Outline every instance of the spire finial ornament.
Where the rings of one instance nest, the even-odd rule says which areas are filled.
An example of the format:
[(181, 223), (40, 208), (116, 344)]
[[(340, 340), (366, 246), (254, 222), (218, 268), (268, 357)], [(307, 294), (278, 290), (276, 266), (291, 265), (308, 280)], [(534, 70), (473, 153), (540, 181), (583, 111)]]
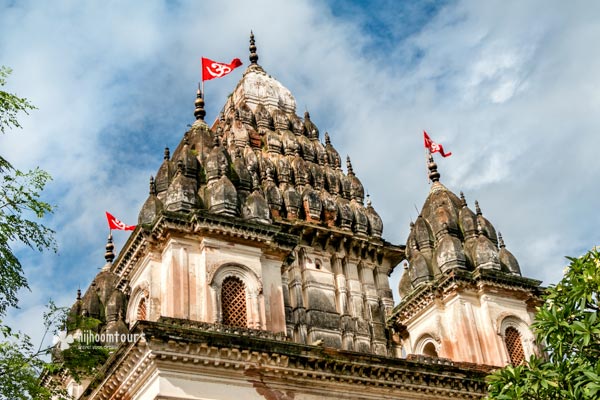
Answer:
[(206, 114), (206, 112), (204, 108), (205, 105), (202, 92), (201, 91), (200, 86), (199, 84), (197, 91), (197, 96), (195, 102), (195, 108), (194, 115), (197, 121), (198, 120), (204, 120), (204, 118)]
[(328, 133), (329, 132), (325, 132), (325, 144), (327, 145), (331, 145), (331, 142), (330, 137)]
[(499, 232), (498, 231), (498, 236), (499, 246), (500, 248), (504, 248), (506, 247), (501, 233)]
[(434, 162), (433, 157), (430, 153), (428, 159), (429, 179), (433, 182), (439, 182), (440, 177), (440, 173), (437, 170), (437, 164)]
[(251, 31), (250, 40), (250, 48), (249, 46), (250, 54), (249, 59), (251, 63), (252, 64), (256, 65), (259, 57), (258, 56), (256, 52), (257, 50), (253, 33), (253, 31)]
[(76, 300), (79, 301), (81, 300), (81, 290), (79, 287), (77, 290), (77, 296)]
[(366, 203), (367, 207), (371, 207), (372, 205), (371, 198), (370, 200), (370, 195), (371, 194), (367, 193), (366, 198)]
[(353, 176), (354, 174), (352, 165), (351, 161), (350, 156), (347, 156), (347, 169), (348, 173), (346, 173), (350, 176)]
[(164, 157), (163, 155), (164, 160), (167, 160), (167, 162), (170, 158), (170, 151), (169, 147), (165, 147), (164, 152)]
[(482, 225), (481, 224), (478, 218), (477, 225), (477, 230), (478, 236), (481, 236), (483, 233)]
[(106, 250), (105, 255), (105, 259), (108, 263), (112, 263), (115, 257), (114, 252), (113, 253), (114, 247), (113, 242), (112, 233), (109, 233), (106, 246), (105, 247)]
[(153, 176), (150, 177), (149, 190), (149, 194), (152, 195), (156, 195), (157, 193), (156, 188), (155, 181)]
[(476, 199), (475, 203), (476, 213), (478, 215), (482, 215), (482, 212), (479, 205), (478, 201)]
[(464, 207), (468, 206), (467, 205), (466, 199), (464, 195), (463, 191), (460, 191), (461, 206)]

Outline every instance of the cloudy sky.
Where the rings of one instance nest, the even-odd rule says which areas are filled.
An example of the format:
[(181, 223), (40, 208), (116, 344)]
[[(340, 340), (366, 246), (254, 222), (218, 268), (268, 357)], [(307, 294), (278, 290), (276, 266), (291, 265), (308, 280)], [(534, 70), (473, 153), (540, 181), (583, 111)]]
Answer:
[[(102, 265), (107, 232), (105, 209), (132, 225), (147, 195), (148, 178), (160, 166), (164, 145), (174, 148), (191, 122), (201, 56), (227, 62), (237, 56), (247, 63), (249, 30), (254, 30), (261, 65), (295, 94), (300, 115), (306, 108), (322, 132), (328, 131), (341, 155), (350, 154), (355, 169), (385, 223), (384, 238), (399, 245), (405, 242), (410, 220), (415, 219), (428, 191), (421, 132), (424, 128), (453, 155), (438, 162), (442, 182), (456, 193), (463, 190), (471, 206), (477, 198), (485, 215), (503, 234), (508, 248), (517, 256), (525, 275), (551, 283), (560, 279), (567, 255), (579, 255), (599, 242), (600, 146), (600, 2), (552, 1), (266, 1), (150, 1), (144, 2), (0, 1), (0, 64), (14, 68), (7, 89), (29, 99), (39, 109), (21, 118), (24, 129), (0, 137), (0, 153), (21, 170), (40, 166), (55, 177), (45, 192), (45, 199), (57, 206), (55, 214), (45, 222), (57, 231), (58, 254), (19, 250), (32, 290), (21, 295), (21, 309), (11, 313), (7, 321), (39, 339), (41, 312), (50, 297), (61, 305), (71, 305), (79, 286), (84, 290)], [(213, 120), (243, 72), (238, 69), (227, 77), (206, 83), (207, 121)], [(125, 242), (127, 233), (114, 233), (118, 249)], [(394, 292), (399, 277), (394, 273)]]

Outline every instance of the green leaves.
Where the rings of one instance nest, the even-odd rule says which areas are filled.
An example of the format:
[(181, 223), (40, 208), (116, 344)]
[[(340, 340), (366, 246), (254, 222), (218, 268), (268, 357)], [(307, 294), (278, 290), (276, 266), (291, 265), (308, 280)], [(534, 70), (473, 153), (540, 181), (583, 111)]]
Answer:
[(600, 290), (600, 252), (596, 248), (579, 258), (568, 258), (571, 262), (563, 278), (559, 283), (548, 288), (544, 297), (545, 302), (539, 309), (532, 327), (540, 343), (544, 344), (545, 358), (532, 357), (526, 365), (515, 367), (509, 366), (495, 372), (488, 377), (490, 399), (528, 398), (535, 399), (596, 399), (600, 394), (600, 321), (598, 317), (598, 301)]
[[(52, 212), (52, 206), (40, 199), (41, 193), (47, 183), (51, 178), (49, 174), (39, 168), (26, 172), (15, 169), (9, 161), (0, 155), (0, 316), (4, 315), (8, 307), (15, 307), (18, 301), (16, 294), (19, 289), (28, 287), (21, 263), (15, 255), (12, 246), (19, 242), (39, 251), (47, 249), (55, 250), (56, 246), (53, 236), (54, 232), (39, 222), (41, 218)], [(20, 98), (13, 94), (0, 90), (0, 133), (4, 133), (7, 129), (21, 127), (16, 116), (21, 112), (26, 112), (35, 108), (26, 99)], [(11, 73), (10, 69), (0, 66), (0, 87), (4, 86), (6, 82), (5, 78)]]
[[(46, 184), (51, 178), (47, 173), (38, 168), (27, 172), (18, 171), (5, 157), (0, 156), (0, 318), (4, 315), (9, 307), (16, 307), (18, 302), (17, 293), (19, 289), (28, 287), (21, 263), (12, 248), (17, 242), (39, 251), (56, 248), (52, 230), (41, 224), (40, 219), (52, 212), (52, 206), (39, 198)], [(40, 374), (54, 366), (42, 358), (49, 351), (35, 348), (27, 335), (14, 331), (0, 321), (0, 399), (41, 399), (64, 398), (62, 389), (48, 385), (40, 385)], [(0, 133), (4, 134), (8, 129), (21, 127), (17, 118), (20, 112), (26, 113), (34, 108), (27, 100), (10, 93), (0, 90)], [(12, 72), (8, 68), (0, 67), (0, 88), (6, 84), (6, 77)], [(53, 322), (46, 318), (46, 332)]]
[[(17, 128), (21, 127), (17, 118), (17, 117), (20, 112), (29, 113), (27, 112), (36, 108), (28, 102), (27, 99), (17, 97), (16, 95), (6, 92), (0, 90), (0, 133), (5, 133), (5, 130), (12, 127)], [(12, 71), (11, 69), (0, 65), (0, 88), (6, 85), (6, 78)]]

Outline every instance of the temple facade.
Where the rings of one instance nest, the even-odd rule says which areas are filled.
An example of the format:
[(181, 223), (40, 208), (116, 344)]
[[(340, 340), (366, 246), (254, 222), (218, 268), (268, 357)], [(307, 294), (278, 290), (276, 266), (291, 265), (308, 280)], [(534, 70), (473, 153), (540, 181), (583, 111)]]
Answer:
[[(78, 383), (65, 374), (61, 382), (76, 399), (409, 399), (482, 398), (485, 394), (485, 374), (495, 367), (518, 363), (537, 350), (529, 327), (539, 296), (539, 282), (521, 277), (519, 265), (489, 221), (441, 184), (435, 163), (430, 160), (431, 191), (415, 224), (404, 247), (383, 240), (383, 223), (365, 192), (348, 156), (344, 165), (327, 132), (322, 134), (307, 112), (300, 118), (292, 93), (260, 67), (254, 39), (251, 35), (249, 65), (212, 126), (206, 125), (203, 94), (198, 91), (194, 113), (196, 120), (172, 152), (166, 147), (162, 163), (150, 181), (148, 197), (139, 213), (139, 224), (116, 257), (110, 236), (104, 266), (83, 296), (79, 295), (70, 312), (70, 333), (82, 336), (84, 329), (76, 324), (83, 317), (96, 319), (95, 333), (134, 338), (118, 345), (95, 375)], [(399, 286), (401, 301), (395, 308), (388, 276), (403, 262), (405, 270)]]

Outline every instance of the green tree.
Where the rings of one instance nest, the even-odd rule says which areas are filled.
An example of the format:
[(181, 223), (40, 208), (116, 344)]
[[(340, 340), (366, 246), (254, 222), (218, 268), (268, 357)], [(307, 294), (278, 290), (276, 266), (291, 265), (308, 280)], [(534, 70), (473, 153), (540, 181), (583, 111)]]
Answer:
[[(21, 263), (14, 253), (12, 246), (19, 242), (41, 251), (45, 249), (55, 249), (55, 243), (52, 230), (40, 223), (40, 219), (52, 211), (51, 205), (40, 200), (40, 195), (44, 187), (50, 178), (49, 174), (37, 168), (27, 172), (23, 172), (13, 167), (9, 161), (0, 154), (0, 311), (0, 317), (4, 315), (8, 307), (16, 307), (18, 300), (16, 296), (18, 290), (28, 287)], [(0, 90), (0, 133), (4, 134), (9, 128), (21, 128), (16, 116), (21, 112), (27, 113), (34, 108), (27, 100), (10, 93)], [(12, 72), (8, 68), (0, 67), (0, 88), (6, 84), (6, 77)]]
[[(7, 159), (0, 155), (0, 399), (50, 399), (52, 395), (60, 395), (60, 391), (40, 385), (40, 372), (54, 368), (42, 358), (49, 351), (33, 345), (29, 337), (20, 332), (15, 331), (1, 322), (9, 307), (17, 307), (17, 292), (21, 289), (29, 287), (22, 266), (13, 249), (19, 243), (40, 251), (48, 249), (55, 250), (54, 232), (40, 222), (43, 217), (52, 212), (51, 205), (41, 200), (40, 195), (50, 176), (39, 168), (26, 172), (16, 169)], [(27, 100), (2, 90), (11, 71), (7, 68), (0, 66), (0, 133), (4, 134), (12, 128), (21, 128), (17, 118), (20, 113), (27, 113), (34, 108)], [(56, 321), (57, 309), (55, 308), (45, 316), (46, 331), (51, 330)]]
[(599, 307), (598, 303), (600, 290), (600, 250), (594, 249), (580, 258), (572, 258), (563, 278), (559, 283), (548, 288), (544, 296), (545, 303), (538, 309), (535, 321), (532, 327), (544, 350), (544, 357), (532, 357), (525, 365), (511, 366), (498, 370), (489, 376), (489, 399), (600, 399), (600, 321), (598, 317)]

